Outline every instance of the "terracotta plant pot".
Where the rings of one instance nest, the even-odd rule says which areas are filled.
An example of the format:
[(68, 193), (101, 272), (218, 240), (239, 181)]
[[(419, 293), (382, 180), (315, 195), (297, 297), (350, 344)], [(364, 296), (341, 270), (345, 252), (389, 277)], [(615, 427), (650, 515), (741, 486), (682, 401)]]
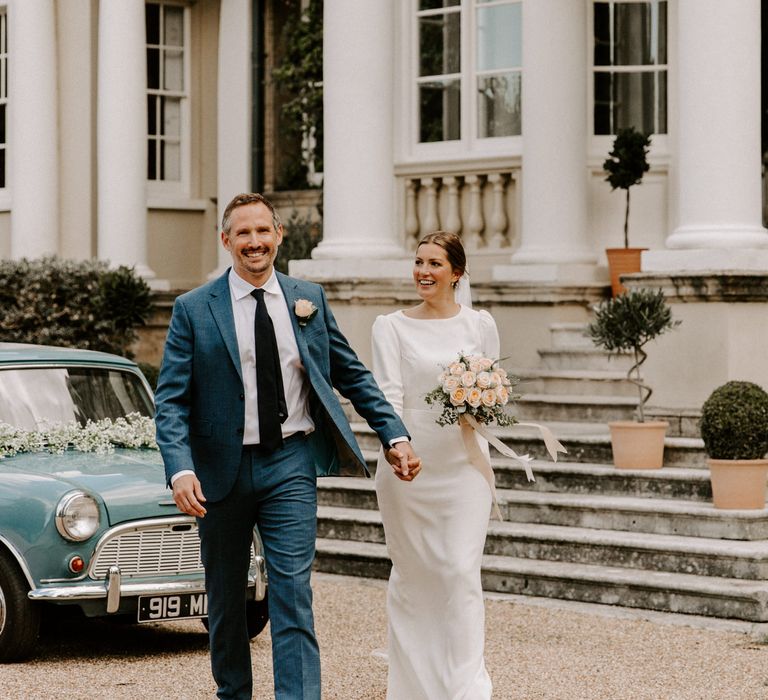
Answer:
[(606, 251), (611, 281), (612, 293), (614, 297), (627, 291), (620, 281), (621, 274), (629, 274), (641, 271), (641, 253), (648, 248), (608, 248)]
[(768, 460), (764, 459), (754, 460), (730, 460), (708, 459), (713, 496), (713, 503), (716, 508), (727, 509), (764, 509), (766, 502), (766, 486), (768, 482)]
[(618, 421), (609, 423), (614, 464), (617, 468), (628, 469), (657, 469), (663, 466), (664, 438), (669, 424), (665, 421), (649, 421), (642, 423), (631, 421)]

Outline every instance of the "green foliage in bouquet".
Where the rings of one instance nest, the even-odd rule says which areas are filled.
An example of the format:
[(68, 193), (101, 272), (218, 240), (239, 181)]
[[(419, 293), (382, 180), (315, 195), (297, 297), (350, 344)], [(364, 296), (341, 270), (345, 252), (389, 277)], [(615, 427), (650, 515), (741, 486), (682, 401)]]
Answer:
[(768, 394), (759, 386), (751, 382), (743, 381), (729, 381), (713, 391), (703, 405), (700, 426), (701, 435), (706, 452), (710, 458), (728, 460), (743, 460), (762, 459), (768, 451)]
[(0, 261), (0, 341), (41, 344), (97, 350), (131, 357), (130, 345), (137, 339), (136, 328), (145, 324), (152, 310), (151, 291), (145, 282), (130, 268), (123, 266), (111, 270), (105, 262), (92, 260), (79, 262), (46, 257), (36, 260)]
[(514, 416), (506, 412), (505, 408), (520, 397), (512, 394), (512, 388), (516, 382), (496, 361), (476, 355), (467, 355), (460, 353), (456, 361), (444, 368), (444, 372), (438, 378), (438, 386), (425, 396), (425, 400), (428, 405), (442, 407), (442, 411), (436, 422), (441, 426), (457, 424), (463, 414), (470, 414), (481, 424), (495, 423), (500, 426), (514, 425), (518, 421)]

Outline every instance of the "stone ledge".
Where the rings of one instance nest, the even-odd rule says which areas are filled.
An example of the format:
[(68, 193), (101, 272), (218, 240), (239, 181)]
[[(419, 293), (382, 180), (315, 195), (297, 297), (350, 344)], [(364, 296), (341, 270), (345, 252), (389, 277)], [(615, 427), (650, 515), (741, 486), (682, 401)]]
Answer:
[(684, 271), (671, 273), (643, 272), (621, 276), (622, 282), (630, 289), (646, 288), (663, 290), (665, 296), (672, 302), (715, 302), (764, 303), (768, 301), (768, 271), (732, 270), (693, 272)]
[[(472, 282), (473, 301), (478, 307), (497, 306), (563, 305), (570, 304), (588, 308), (607, 298), (608, 287), (603, 285), (580, 285), (480, 282)], [(322, 284), (330, 301), (353, 302), (366, 305), (375, 304), (396, 304), (405, 301), (414, 302), (418, 300), (411, 279), (367, 279), (361, 277), (342, 279), (317, 279), (313, 280)]]

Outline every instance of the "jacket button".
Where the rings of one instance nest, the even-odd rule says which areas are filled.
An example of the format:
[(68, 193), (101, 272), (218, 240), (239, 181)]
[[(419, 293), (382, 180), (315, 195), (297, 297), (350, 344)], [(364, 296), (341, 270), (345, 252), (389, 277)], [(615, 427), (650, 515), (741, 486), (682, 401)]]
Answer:
[(240, 394), (239, 397), (240, 400), (244, 400), (244, 394)]
[(236, 432), (237, 432), (238, 435), (243, 435), (244, 431), (243, 428), (238, 428)]

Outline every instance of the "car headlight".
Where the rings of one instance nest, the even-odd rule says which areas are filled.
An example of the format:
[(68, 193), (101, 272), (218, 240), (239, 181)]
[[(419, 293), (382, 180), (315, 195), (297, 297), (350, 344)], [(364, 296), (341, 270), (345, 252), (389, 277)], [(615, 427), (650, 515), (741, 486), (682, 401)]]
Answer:
[(98, 504), (93, 497), (81, 491), (75, 491), (67, 494), (60, 500), (56, 510), (55, 522), (58, 532), (66, 539), (73, 541), (83, 541), (88, 539), (98, 530), (100, 517)]

